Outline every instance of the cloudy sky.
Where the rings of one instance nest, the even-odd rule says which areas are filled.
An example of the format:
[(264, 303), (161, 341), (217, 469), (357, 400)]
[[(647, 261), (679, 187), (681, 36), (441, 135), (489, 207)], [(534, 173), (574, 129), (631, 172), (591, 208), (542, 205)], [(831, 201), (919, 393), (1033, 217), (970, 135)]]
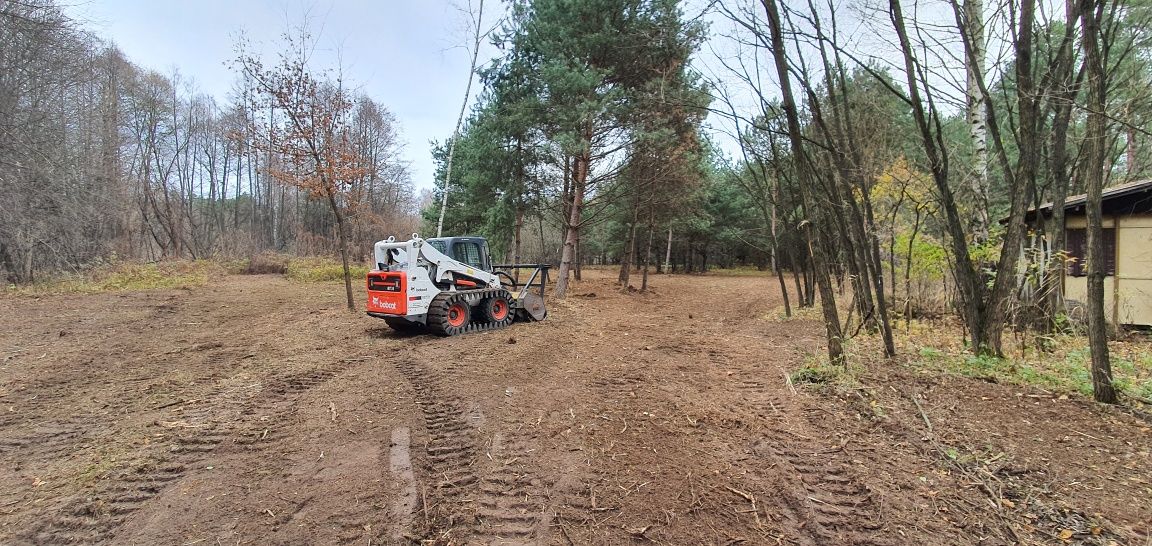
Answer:
[[(469, 58), (466, 19), (457, 8), (468, 0), (326, 0), (307, 2), (300, 0), (88, 0), (71, 7), (71, 14), (105, 39), (116, 43), (135, 64), (170, 74), (177, 71), (202, 91), (226, 103), (236, 75), (225, 63), (235, 57), (234, 47), (241, 34), (266, 55), (272, 55), (278, 35), (306, 20), (318, 38), (317, 65), (344, 66), (345, 79), (397, 115), (406, 144), (403, 154), (410, 163), (413, 180), (418, 188), (431, 188), (433, 173), (429, 141), (446, 139), (452, 132), (467, 83)], [(486, 10), (500, 9), (500, 2), (488, 0)], [(487, 45), (481, 59), (495, 55), (495, 49)]]

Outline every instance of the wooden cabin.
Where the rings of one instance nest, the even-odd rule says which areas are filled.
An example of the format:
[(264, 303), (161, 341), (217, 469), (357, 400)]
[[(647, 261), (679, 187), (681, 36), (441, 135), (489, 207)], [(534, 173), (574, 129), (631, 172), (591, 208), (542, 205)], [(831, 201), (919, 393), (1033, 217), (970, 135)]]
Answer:
[[(1105, 311), (1111, 322), (1119, 325), (1152, 326), (1152, 180), (1145, 180), (1105, 189), (1102, 194), (1103, 234), (1106, 260)], [(1064, 272), (1063, 285), (1065, 299), (1070, 302), (1086, 302), (1087, 282), (1087, 269), (1084, 264), (1087, 252), (1085, 194), (1066, 199), (1065, 210), (1066, 249), (1069, 260)], [(1031, 225), (1038, 220), (1037, 215), (1042, 213), (1046, 220), (1050, 220), (1053, 205), (1050, 203), (1028, 212), (1028, 220)]]

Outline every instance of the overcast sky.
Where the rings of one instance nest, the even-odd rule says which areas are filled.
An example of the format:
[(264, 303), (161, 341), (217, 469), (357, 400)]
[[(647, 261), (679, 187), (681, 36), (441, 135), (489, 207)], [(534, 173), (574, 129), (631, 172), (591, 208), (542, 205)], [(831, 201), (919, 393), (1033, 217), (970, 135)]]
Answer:
[[(429, 140), (445, 140), (453, 130), (467, 81), (469, 57), (465, 17), (453, 6), (466, 5), (466, 0), (454, 2), (447, 0), (332, 0), (309, 2), (298, 0), (89, 0), (71, 7), (71, 14), (103, 38), (116, 43), (134, 64), (168, 73), (178, 70), (184, 79), (192, 79), (200, 91), (214, 96), (222, 104), (227, 102), (236, 74), (224, 63), (235, 57), (234, 46), (241, 32), (252, 42), (254, 47), (270, 57), (279, 34), (308, 19), (322, 51), (317, 64), (343, 65), (347, 81), (396, 114), (406, 144), (403, 154), (410, 163), (413, 181), (418, 188), (431, 188), (434, 173)], [(481, 59), (494, 57), (495, 49), (487, 45)], [(486, 9), (500, 9), (501, 3), (489, 0)], [(473, 85), (473, 98), (479, 88)]]
[[(346, 81), (395, 113), (405, 145), (402, 153), (418, 190), (432, 188), (434, 171), (430, 140), (444, 141), (451, 135), (467, 83), (469, 55), (466, 17), (458, 8), (469, 0), (151, 0), (77, 0), (69, 12), (103, 38), (116, 43), (135, 64), (170, 74), (178, 70), (183, 79), (192, 79), (200, 91), (214, 96), (220, 104), (227, 103), (236, 76), (226, 63), (234, 58), (237, 39), (242, 33), (265, 58), (271, 59), (281, 33), (306, 21), (317, 37), (318, 53), (314, 56), (315, 68), (343, 66)], [(714, 56), (743, 56), (725, 36), (732, 33), (733, 23), (711, 16), (712, 38), (699, 52), (694, 62), (707, 78), (727, 79)], [(730, 156), (738, 157), (738, 145), (728, 136), (733, 124), (713, 115), (706, 123), (720, 147)], [(891, 60), (878, 53), (886, 49), (883, 36), (868, 38), (869, 30), (843, 22), (861, 42), (880, 42), (862, 45), (882, 65)], [(735, 103), (752, 110), (758, 105), (738, 83), (733, 90)], [(487, 0), (486, 27), (502, 16), (503, 1)], [(687, 0), (685, 13), (698, 14), (707, 0)], [(481, 52), (482, 64), (500, 52), (486, 43)], [(837, 14), (849, 20), (860, 17), (859, 9)], [(772, 86), (772, 73), (764, 67), (765, 85)], [(472, 101), (480, 89), (473, 85)], [(845, 0), (850, 8), (856, 0)], [(962, 72), (954, 81), (962, 82)]]

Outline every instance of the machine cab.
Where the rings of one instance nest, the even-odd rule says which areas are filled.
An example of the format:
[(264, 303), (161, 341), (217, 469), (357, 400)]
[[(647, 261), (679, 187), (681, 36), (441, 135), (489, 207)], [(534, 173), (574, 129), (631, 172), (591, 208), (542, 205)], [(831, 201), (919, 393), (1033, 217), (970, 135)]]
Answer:
[(487, 272), (492, 272), (491, 260), (486, 239), (479, 237), (442, 237), (429, 239), (425, 241), (438, 251), (457, 261)]

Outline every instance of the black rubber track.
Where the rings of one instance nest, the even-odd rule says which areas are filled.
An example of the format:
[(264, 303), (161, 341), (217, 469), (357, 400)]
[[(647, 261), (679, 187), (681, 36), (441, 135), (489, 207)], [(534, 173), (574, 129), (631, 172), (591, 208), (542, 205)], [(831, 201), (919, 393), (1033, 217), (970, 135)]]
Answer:
[(427, 327), (430, 332), (443, 336), (452, 336), (470, 332), (492, 330), (506, 327), (512, 323), (515, 314), (509, 312), (505, 319), (500, 321), (484, 321), (484, 313), (471, 313), (473, 320), (459, 328), (448, 325), (448, 309), (454, 304), (462, 301), (474, 308), (487, 298), (500, 297), (511, 303), (511, 294), (505, 289), (481, 289), (474, 290), (451, 292), (444, 292), (436, 296), (431, 303), (427, 316)]

